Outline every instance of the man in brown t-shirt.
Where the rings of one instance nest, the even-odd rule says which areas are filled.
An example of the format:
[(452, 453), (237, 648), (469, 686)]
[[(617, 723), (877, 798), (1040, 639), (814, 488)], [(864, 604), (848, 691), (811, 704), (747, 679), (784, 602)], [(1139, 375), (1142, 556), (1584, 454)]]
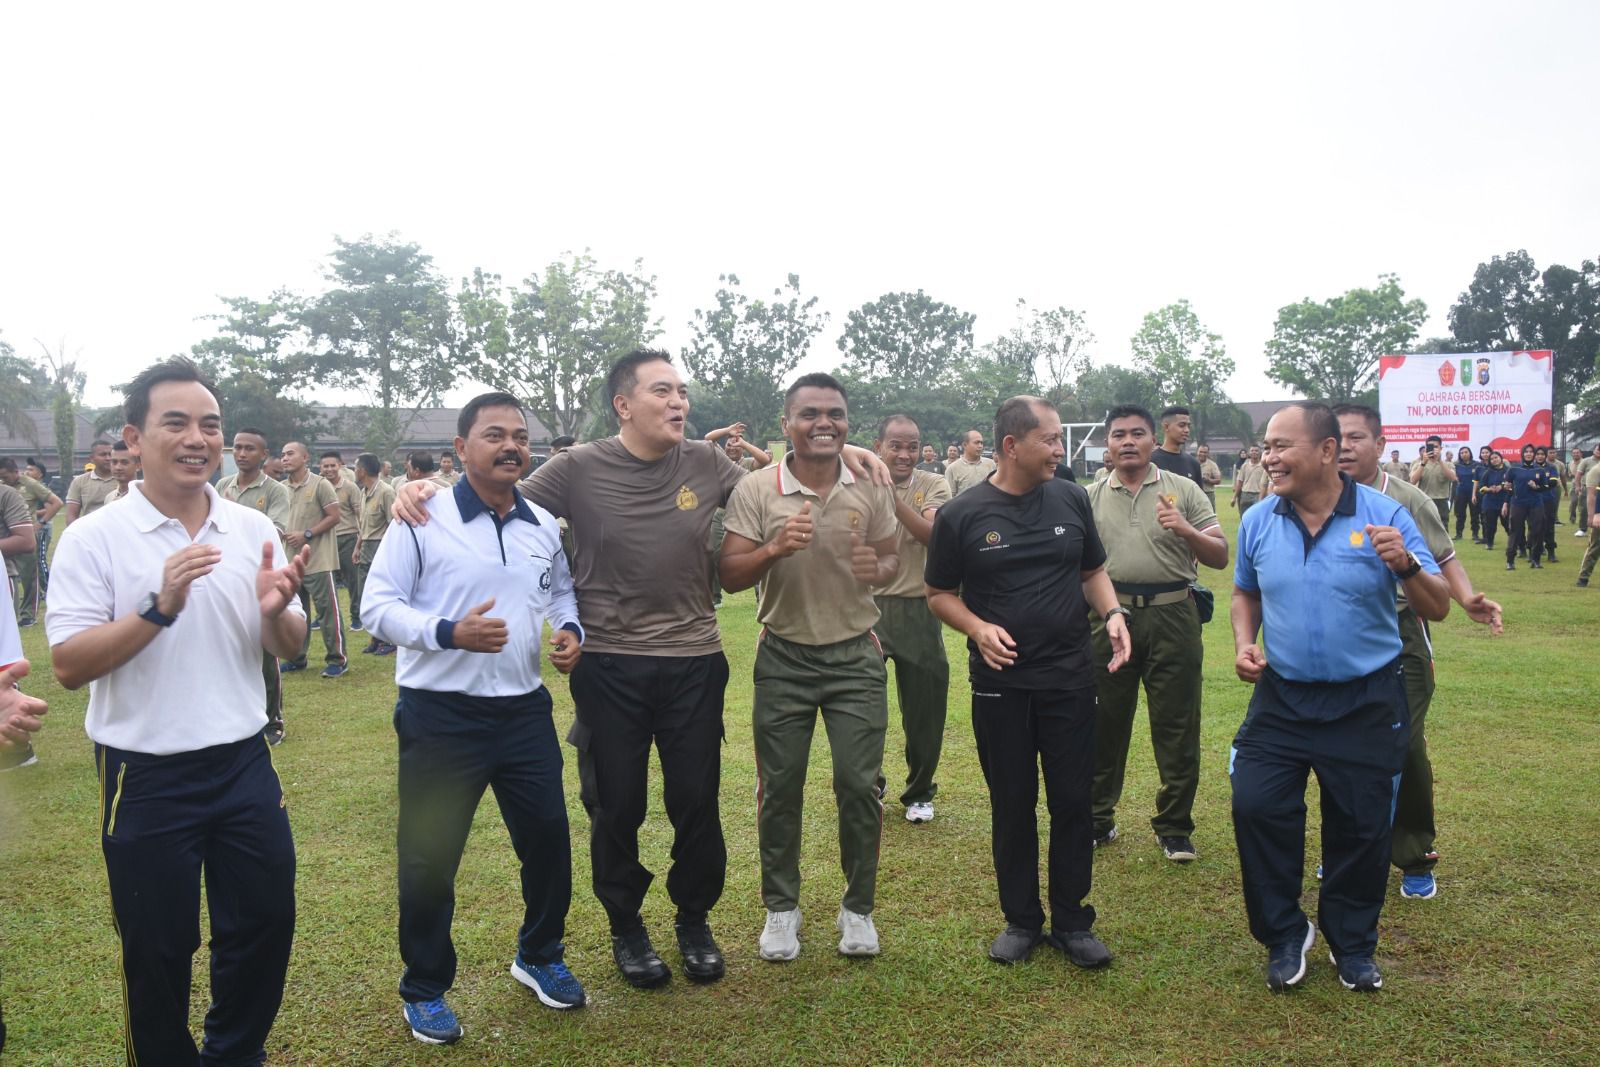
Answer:
[(733, 592), (764, 582), (759, 619), (764, 627), (756, 655), (753, 717), (758, 769), (758, 832), (767, 922), (759, 943), (762, 959), (791, 960), (799, 953), (799, 853), (804, 782), (818, 709), (829, 737), (838, 810), (841, 859), (847, 885), (837, 920), (842, 955), (877, 955), (880, 945), (872, 916), (883, 811), (878, 790), (887, 718), (886, 677), (881, 648), (871, 629), (880, 618), (871, 587), (889, 585), (898, 571), (894, 499), (888, 490), (858, 481), (840, 461), (849, 428), (845, 389), (827, 374), (808, 374), (795, 381), (786, 394), (783, 427), (792, 447), (782, 462), (741, 482), (729, 501), (720, 570), (724, 588)]
[[(639, 349), (615, 362), (606, 387), (621, 428), (620, 435), (563, 449), (519, 484), (523, 495), (568, 523), (573, 536), (572, 572), (586, 638), (585, 655), (569, 680), (577, 715), (569, 738), (578, 750), (581, 796), (590, 816), (593, 887), (611, 922), (614, 961), (630, 984), (646, 988), (671, 979), (645, 928), (639, 912), (653, 875), (640, 863), (637, 836), (647, 808), (649, 751), (653, 742), (661, 758), (666, 812), (674, 827), (673, 861), (666, 887), (677, 909), (676, 936), (688, 976), (701, 982), (720, 979), (725, 965), (706, 918), (725, 885), (726, 853), (718, 804), (724, 692), (728, 673), (703, 562), (713, 514), (747, 473), (714, 444), (682, 437), (689, 405), (686, 385), (665, 352)], [(424, 520), (426, 509), (415, 506), (437, 490), (419, 482), (398, 490), (395, 516), (413, 524)], [(887, 481), (887, 472), (863, 449), (846, 453)]]
[(111, 475), (112, 441), (105, 438), (95, 439), (91, 447), (91, 460), (87, 470), (73, 478), (68, 487), (66, 502), (66, 526), (105, 505), (110, 496), (118, 489), (118, 483)]
[[(308, 616), (314, 602), (326, 653), (326, 665), (322, 673), (323, 678), (339, 678), (348, 670), (343, 635), (343, 616), (338, 601), (334, 578), (338, 563), (337, 545), (333, 531), (342, 516), (337, 494), (327, 481), (310, 470), (309, 450), (303, 442), (290, 442), (283, 447), (282, 458), (287, 474), (285, 485), (290, 495), (290, 522), (283, 538), (291, 553), (296, 553), (309, 544), (311, 555), (299, 592), (300, 601)], [(310, 644), (310, 626), (305, 631), (300, 658), (281, 664), (282, 671), (298, 671), (306, 668)]]
[(334, 529), (337, 558), (336, 572), (349, 594), (350, 616), (350, 629), (354, 632), (362, 632), (357, 583), (357, 567), (355, 556), (358, 540), (358, 519), (366, 496), (343, 463), (341, 454), (336, 451), (323, 452), (319, 462), (319, 471), (322, 477), (333, 489), (340, 507), (340, 519)]

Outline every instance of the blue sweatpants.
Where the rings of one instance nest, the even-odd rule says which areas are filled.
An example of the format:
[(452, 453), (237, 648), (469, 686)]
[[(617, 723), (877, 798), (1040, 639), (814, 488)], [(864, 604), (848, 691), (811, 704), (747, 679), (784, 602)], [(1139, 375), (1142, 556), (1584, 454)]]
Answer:
[[(282, 790), (266, 741), (255, 734), (241, 741), (173, 755), (156, 756), (95, 745), (101, 793), (101, 833), (116, 928), (121, 942), (127, 1063), (149, 1065), (258, 1065), (265, 1062), (264, 1046), (282, 998), (295, 923), (295, 852)], [(211, 1004), (205, 1017), (203, 1046), (197, 1050), (189, 1025), (192, 959), (200, 944), (199, 915), (202, 873), (211, 925)]]
[(1269, 948), (1302, 938), (1308, 920), (1299, 904), (1304, 867), (1307, 774), (1315, 770), (1321, 791), (1323, 879), (1318, 902), (1318, 925), (1336, 957), (1371, 957), (1376, 949), (1378, 920), (1387, 887), (1393, 809), (1410, 737), (1410, 719), (1402, 669), (1398, 660), (1371, 674), (1345, 683), (1304, 683), (1287, 680), (1268, 667), (1257, 684), (1231, 753), (1232, 809), (1251, 935)]

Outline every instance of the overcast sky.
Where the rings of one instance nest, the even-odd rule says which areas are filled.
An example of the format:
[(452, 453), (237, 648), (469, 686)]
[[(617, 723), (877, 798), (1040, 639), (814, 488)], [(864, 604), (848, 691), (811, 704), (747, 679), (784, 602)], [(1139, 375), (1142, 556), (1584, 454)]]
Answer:
[(720, 272), (736, 272), (751, 292), (770, 291), (791, 270), (833, 315), (806, 366), (832, 366), (845, 312), (888, 291), (916, 289), (975, 313), (980, 344), (1010, 327), (1016, 298), (1085, 311), (1104, 361), (1122, 361), (1145, 312), (1186, 297), (1239, 365), (1228, 387), (1237, 401), (1286, 395), (1265, 377), (1262, 350), (1280, 306), (1310, 296), (1321, 300), (1391, 272), (1429, 307), (1432, 334), (1480, 260), (1525, 247), (1542, 266), (1600, 255), (1600, 148), (1594, 76), (1600, 5), (1590, 3), (1092, 4), (857, 3), (845, 4), (221, 4), (9, 5), (1, 18), (0, 331), (24, 354), (64, 341), (90, 371), (89, 403), (104, 404), (132, 370), (205, 337), (218, 294), (263, 296), (279, 286), (315, 290), (333, 238), (394, 231), (423, 247), (452, 281), (480, 266), (518, 280), (572, 249), (657, 275), (665, 346), (681, 347), (693, 308), (709, 305)]

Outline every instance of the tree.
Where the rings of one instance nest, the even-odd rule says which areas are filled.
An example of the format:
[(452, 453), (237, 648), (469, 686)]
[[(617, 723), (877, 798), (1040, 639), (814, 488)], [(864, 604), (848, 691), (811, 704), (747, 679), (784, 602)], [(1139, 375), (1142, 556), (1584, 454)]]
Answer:
[(1082, 313), (1064, 306), (1046, 309), (1031, 308), (1024, 299), (1017, 300), (1018, 324), (988, 347), (994, 359), (1028, 375), (1043, 396), (1059, 406), (1072, 404), (1075, 383), (1092, 367), (1089, 351), (1096, 340)]
[(36, 427), (28, 411), (45, 405), (49, 394), (49, 381), (42, 368), (22, 357), (17, 356), (14, 347), (0, 336), (0, 422), (13, 436), (25, 438), (37, 446)]
[(227, 434), (248, 427), (263, 431), (271, 448), (293, 440), (312, 440), (327, 428), (314, 406), (296, 395), (309, 373), (308, 337), (303, 322), (307, 301), (292, 292), (280, 289), (264, 300), (242, 297), (221, 297), (226, 311), (206, 317), (218, 324), (216, 334), (190, 347), (192, 356), (214, 380), (222, 394), (223, 425)]
[(603, 270), (587, 252), (553, 263), (511, 291), (509, 302), (502, 296), (500, 277), (478, 270), (463, 283), (457, 299), (469, 351), (474, 354), (473, 374), (483, 382), (516, 395), (555, 434), (590, 436), (609, 421), (612, 409), (601, 391), (611, 363), (629, 351), (640, 348), (659, 335), (659, 320), (650, 319), (650, 303), (656, 293), (655, 278), (642, 275), (642, 261), (635, 260), (633, 271)]
[(1600, 269), (1594, 261), (1585, 261), (1576, 269), (1555, 263), (1541, 273), (1527, 251), (1519, 251), (1478, 264), (1472, 282), (1449, 311), (1451, 333), (1461, 351), (1550, 349), (1554, 352), (1553, 415), (1557, 426), (1566, 425), (1566, 407), (1578, 403), (1581, 417), (1589, 414), (1585, 391), (1596, 379), (1596, 359), (1600, 349)]
[(931, 298), (920, 289), (914, 293), (889, 293), (847, 314), (846, 325), (836, 345), (846, 358), (842, 370), (861, 381), (886, 380), (908, 384), (931, 384), (941, 382), (948, 372), (972, 356), (974, 316)]
[(1137, 404), (1154, 412), (1162, 406), (1160, 395), (1154, 382), (1144, 372), (1110, 364), (1092, 367), (1080, 375), (1076, 384), (1074, 405), (1062, 410), (1063, 421), (1080, 422), (1102, 421), (1110, 409), (1121, 404)]
[(1227, 356), (1221, 337), (1203, 326), (1187, 300), (1181, 300), (1148, 314), (1130, 342), (1136, 369), (1153, 384), (1157, 401), (1152, 410), (1178, 403), (1190, 409), (1195, 440), (1204, 442), (1216, 429), (1219, 410), (1233, 406), (1222, 383), (1234, 372), (1234, 362)]
[(64, 485), (76, 474), (76, 415), (86, 387), (87, 373), (78, 369), (77, 359), (78, 351), (68, 358), (64, 339), (59, 342), (55, 351), (36, 339), (41, 350), (43, 371), (47, 381), (47, 392), (55, 437), (58, 467)]
[(994, 415), (1001, 401), (1011, 396), (1034, 392), (1032, 380), (1015, 367), (984, 353), (975, 353), (953, 366), (938, 382), (903, 382), (888, 378), (863, 379), (841, 369), (839, 376), (849, 395), (853, 442), (869, 446), (880, 421), (891, 413), (911, 416), (918, 424), (923, 442), (934, 445), (942, 457), (945, 445), (959, 442), (966, 431), (979, 428), (988, 439)]
[(817, 297), (802, 300), (799, 275), (789, 274), (784, 285), (773, 290), (772, 300), (751, 299), (741, 288), (739, 278), (731, 273), (720, 276), (713, 309), (696, 309), (689, 325), (693, 335), (683, 353), (685, 367), (694, 382), (715, 392), (749, 427), (754, 439), (772, 438), (778, 435), (783, 382), (794, 370), (828, 320), (827, 313), (816, 310)]
[(1374, 289), (1358, 288), (1320, 303), (1308, 298), (1280, 309), (1272, 338), (1266, 345), (1269, 362), (1268, 376), (1308, 397), (1334, 403), (1374, 401), (1379, 356), (1407, 351), (1426, 317), (1426, 306), (1421, 299), (1407, 300), (1396, 276), (1384, 274)]
[(301, 316), (312, 343), (309, 364), (321, 383), (358, 389), (367, 396), (371, 412), (366, 435), (366, 447), (385, 455), (400, 444), (418, 410), (438, 403), (439, 397), (459, 377), (464, 349), (463, 331), (446, 285), (420, 247), (392, 235), (349, 242), (337, 237), (327, 278), (335, 286), (309, 303)]

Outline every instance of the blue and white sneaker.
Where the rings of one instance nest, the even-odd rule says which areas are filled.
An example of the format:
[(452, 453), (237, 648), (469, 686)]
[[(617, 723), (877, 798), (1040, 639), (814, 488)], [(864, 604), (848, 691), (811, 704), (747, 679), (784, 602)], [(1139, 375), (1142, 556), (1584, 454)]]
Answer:
[(510, 973), (520, 982), (534, 991), (539, 1000), (545, 1005), (558, 1010), (563, 1010), (583, 1006), (586, 1001), (583, 987), (560, 958), (543, 965), (539, 965), (528, 962), (519, 953), (510, 968)]
[(1400, 888), (1400, 893), (1403, 898), (1418, 899), (1430, 899), (1436, 896), (1438, 892), (1437, 882), (1432, 871), (1417, 875), (1403, 875)]
[(421, 1042), (437, 1045), (453, 1044), (463, 1036), (463, 1030), (454, 1013), (442, 996), (429, 1001), (404, 1003), (404, 1013), (413, 1037)]

